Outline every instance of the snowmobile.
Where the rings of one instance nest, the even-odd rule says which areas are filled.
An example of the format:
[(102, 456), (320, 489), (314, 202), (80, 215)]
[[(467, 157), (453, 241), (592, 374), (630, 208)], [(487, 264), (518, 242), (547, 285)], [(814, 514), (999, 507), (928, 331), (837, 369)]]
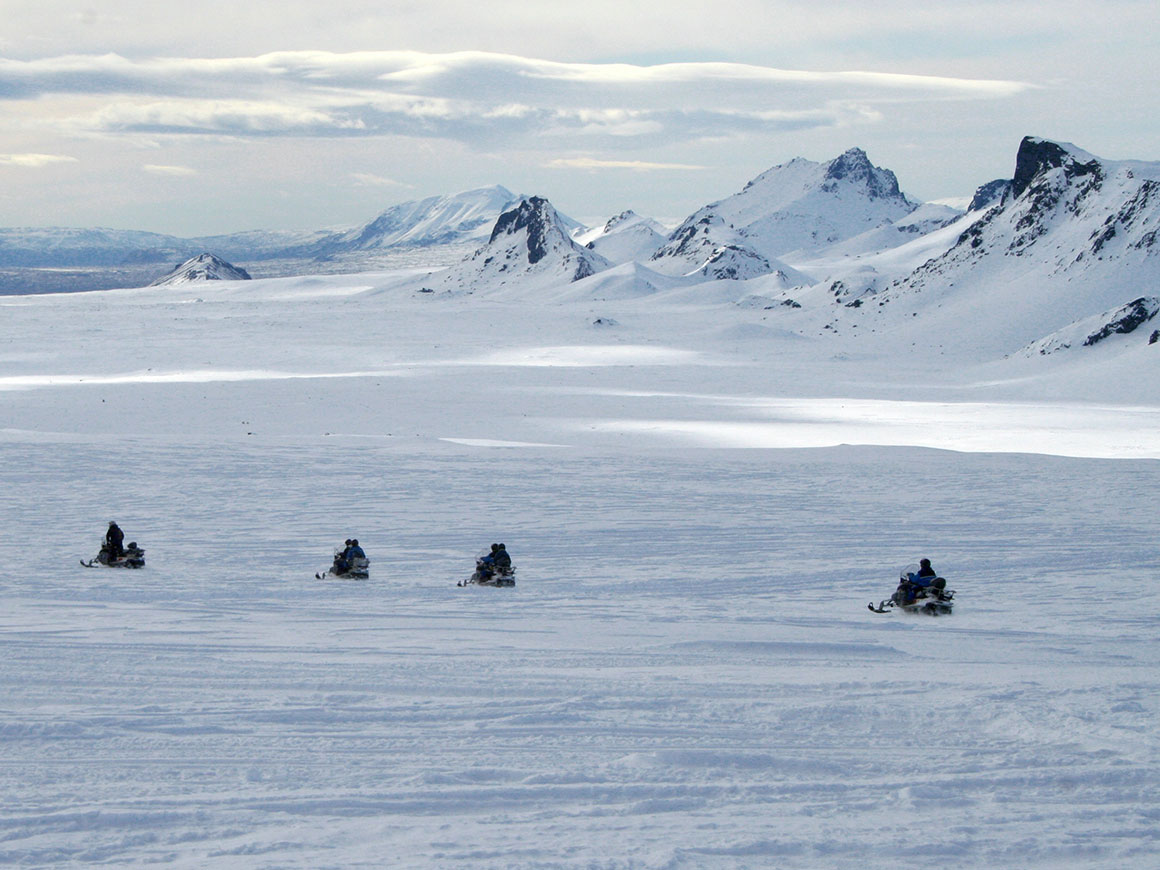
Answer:
[(918, 576), (919, 565), (909, 565), (900, 572), (899, 585), (890, 598), (882, 601), (876, 606), (871, 602), (867, 607), (874, 613), (886, 613), (895, 608), (912, 613), (922, 613), (930, 615), (949, 615), (952, 611), (955, 592), (946, 588), (946, 579), (939, 577), (930, 578)]
[(144, 556), (144, 550), (138, 547), (136, 542), (130, 542), (124, 549), (120, 556), (114, 556), (108, 546), (103, 544), (98, 554), (95, 558), (88, 561), (81, 560), (81, 564), (86, 567), (96, 567), (131, 568), (135, 569), (144, 567), (145, 563)]
[(323, 579), (330, 578), (364, 580), (369, 579), (369, 559), (364, 556), (355, 556), (348, 561), (344, 556), (343, 551), (336, 551), (332, 565), (326, 572), (316, 573), (316, 579)]
[(475, 570), (470, 577), (458, 582), (457, 586), (462, 587), (473, 585), (480, 585), (498, 587), (511, 587), (515, 585), (515, 568), (509, 565), (505, 566), (498, 566), (487, 560), (486, 556), (482, 555), (477, 557)]

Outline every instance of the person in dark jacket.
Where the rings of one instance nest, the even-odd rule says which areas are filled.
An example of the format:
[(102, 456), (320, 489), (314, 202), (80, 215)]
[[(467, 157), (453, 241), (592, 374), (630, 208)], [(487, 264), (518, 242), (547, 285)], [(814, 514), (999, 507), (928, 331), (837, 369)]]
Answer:
[(108, 530), (105, 537), (105, 546), (109, 553), (109, 559), (121, 558), (124, 554), (123, 542), (124, 540), (124, 534), (115, 521), (110, 521)]
[(344, 574), (348, 571), (350, 566), (349, 559), (349, 554), (353, 543), (351, 539), (344, 540), (344, 547), (342, 551), (336, 553), (331, 571), (336, 575)]
[(495, 550), (492, 554), (492, 561), (499, 570), (503, 570), (510, 569), (512, 564), (511, 558), (506, 549), (505, 544), (500, 543), (495, 546)]
[(477, 582), (485, 582), (490, 581), (498, 567), (496, 560), (500, 545), (496, 543), (492, 543), (489, 552), (484, 556), (478, 559), (476, 563), (476, 578)]

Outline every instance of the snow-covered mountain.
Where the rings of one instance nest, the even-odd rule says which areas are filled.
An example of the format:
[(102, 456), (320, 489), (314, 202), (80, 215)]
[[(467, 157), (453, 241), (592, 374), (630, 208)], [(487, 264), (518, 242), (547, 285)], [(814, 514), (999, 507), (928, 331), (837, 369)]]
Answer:
[(499, 216), (486, 243), (463, 261), (443, 271), (434, 273), (423, 279), (423, 291), (473, 293), (490, 291), (517, 286), (522, 290), (534, 290), (554, 285), (568, 284), (609, 268), (612, 264), (597, 253), (582, 247), (573, 240), (569, 225), (546, 199), (534, 196), (521, 200), (516, 206)]
[(434, 196), (393, 206), (363, 226), (331, 235), (296, 251), (302, 255), (314, 257), (332, 257), (354, 251), (378, 250), (399, 246), (429, 246), (460, 243), (483, 243), (499, 216), (520, 199), (504, 187), (496, 185), (452, 195)]
[(604, 224), (576, 235), (574, 240), (616, 264), (647, 260), (666, 241), (666, 229), (654, 219), (642, 217), (630, 209), (611, 218)]
[[(1160, 163), (1102, 160), (1072, 145), (1028, 137), (1019, 145), (1012, 177), (981, 185), (966, 212), (944, 205), (917, 205), (902, 194), (893, 172), (874, 167), (859, 148), (823, 164), (800, 159), (769, 169), (732, 196), (699, 209), (665, 240), (657, 223), (628, 210), (585, 232), (541, 197), (516, 198), (499, 186), (396, 205), (359, 229), (299, 235), (285, 266), (320, 271), (341, 265), (381, 269), (394, 249), (418, 253), (416, 278), (400, 273), (399, 286), (438, 292), (561, 301), (686, 297), (760, 310), (771, 328), (804, 336), (835, 335), (842, 342), (875, 335), (906, 346), (955, 349), (976, 360), (1013, 356), (1026, 360), (1096, 358), (1125, 347), (1150, 355), (1160, 272)], [(74, 258), (121, 263), (190, 257), (189, 241), (153, 234), (98, 230), (0, 230), (0, 263)], [(221, 261), (206, 264), (197, 257), (158, 283), (249, 277)], [(216, 254), (238, 259), (226, 240), (269, 256), (279, 236), (257, 232), (223, 237)]]
[(722, 201), (704, 206), (684, 221), (653, 256), (650, 266), (669, 274), (686, 274), (700, 269), (724, 247), (754, 263), (761, 257), (771, 262), (795, 251), (815, 251), (897, 220), (911, 213), (918, 205), (901, 193), (894, 172), (873, 166), (863, 150), (855, 148), (824, 164), (799, 158), (774, 167), (749, 182), (743, 190)]
[(182, 285), (213, 281), (248, 280), (252, 279), (246, 270), (235, 266), (209, 253), (202, 253), (176, 266), (173, 271), (150, 284), (150, 286), (165, 286)]
[(1062, 329), (1113, 312), (1154, 291), (1160, 278), (1160, 163), (1103, 160), (1069, 144), (1028, 137), (1020, 144), (1010, 191), (1001, 201), (971, 222), (944, 254), (933, 258), (880, 294), (875, 309), (883, 317), (900, 308), (907, 316), (920, 309), (928, 331), (934, 336), (954, 334), (987, 350), (1009, 353), (1047, 338)]
[[(0, 228), (0, 293), (81, 289), (98, 289), (140, 285), (123, 282), (155, 272), (151, 267), (182, 261), (206, 250), (232, 260), (260, 264), (266, 276), (313, 274), (383, 268), (385, 263), (428, 266), (451, 263), (486, 241), (498, 217), (520, 199), (499, 185), (448, 195), (430, 197), (393, 206), (361, 227), (299, 231), (256, 230), (186, 239), (155, 233), (106, 229), (38, 228)], [(572, 233), (583, 229), (579, 223), (562, 214), (559, 221)], [(58, 270), (65, 269), (86, 269), (82, 280)]]

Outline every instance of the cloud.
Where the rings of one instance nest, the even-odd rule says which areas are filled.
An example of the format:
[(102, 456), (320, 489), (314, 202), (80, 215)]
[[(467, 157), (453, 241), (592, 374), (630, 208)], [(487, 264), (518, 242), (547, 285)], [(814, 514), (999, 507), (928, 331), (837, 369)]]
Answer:
[(0, 60), (0, 100), (70, 98), (91, 104), (87, 114), (71, 116), (73, 132), (163, 135), (214, 135), (246, 138), (399, 136), (456, 140), (477, 148), (559, 146), (560, 137), (578, 138), (590, 145), (619, 148), (864, 123), (885, 116), (887, 106), (899, 102), (1010, 98), (1031, 87), (1023, 82), (851, 71), (800, 71), (737, 63), (668, 63), (655, 65), (566, 63), (487, 52), (426, 53), (406, 51), (356, 52), (287, 51), (246, 58), (165, 58), (135, 62), (117, 55), (60, 57), (28, 61)]
[(639, 172), (660, 171), (695, 171), (706, 170), (706, 166), (687, 164), (651, 162), (634, 160), (609, 160), (586, 157), (576, 157), (574, 158), (558, 158), (550, 161), (545, 165), (551, 168), (576, 169), (626, 169)]
[(168, 165), (146, 164), (141, 168), (147, 173), (162, 176), (185, 177), (194, 176), (198, 174), (196, 170), (192, 168), (184, 166)]
[(375, 187), (396, 187), (410, 189), (412, 185), (392, 179), (368, 173), (352, 173), (350, 177), (356, 181), (360, 186)]
[(0, 166), (7, 165), (29, 168), (39, 168), (62, 163), (74, 163), (78, 160), (71, 156), (36, 153), (24, 153), (22, 154), (0, 154)]

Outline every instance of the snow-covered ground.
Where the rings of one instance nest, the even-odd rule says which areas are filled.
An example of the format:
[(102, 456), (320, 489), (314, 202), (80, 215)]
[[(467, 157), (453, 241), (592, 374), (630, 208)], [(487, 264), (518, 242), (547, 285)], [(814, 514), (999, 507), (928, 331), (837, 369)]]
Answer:
[[(885, 354), (792, 335), (761, 312), (677, 295), (539, 304), (397, 292), (395, 275), (367, 275), (0, 299), (0, 518), (11, 533), (0, 577), (0, 865), (279, 868), (1154, 868), (1160, 860), (1160, 771), (1157, 506), (1160, 480), (1160, 400), (1049, 360), (990, 362)], [(900, 566), (928, 555), (958, 593), (953, 617), (869, 614), (866, 603), (889, 596)], [(137, 572), (82, 568), (111, 518), (146, 549), (147, 567)], [(515, 589), (457, 588), (479, 550), (502, 539), (519, 567)], [(369, 582), (316, 581), (335, 545), (355, 535), (373, 560)]]

